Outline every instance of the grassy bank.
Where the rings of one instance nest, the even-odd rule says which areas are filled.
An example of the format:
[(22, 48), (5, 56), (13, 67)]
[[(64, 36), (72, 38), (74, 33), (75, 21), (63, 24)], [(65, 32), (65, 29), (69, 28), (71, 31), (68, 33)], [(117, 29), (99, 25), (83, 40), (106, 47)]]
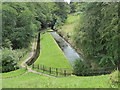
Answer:
[(71, 40), (72, 40), (72, 37), (74, 33), (74, 29), (77, 23), (78, 23), (79, 15), (70, 14), (70, 16), (69, 14), (65, 24), (63, 25), (59, 31), (62, 35)]
[(50, 34), (46, 33), (46, 34), (41, 35), (40, 48), (40, 54), (38, 58), (34, 64), (39, 64), (44, 65), (49, 67), (60, 68), (71, 68), (71, 65), (70, 64), (64, 55), (62, 51), (59, 47), (56, 42)]
[(18, 76), (24, 74), (26, 72), (26, 68), (22, 68), (20, 69), (6, 73), (3, 73), (2, 76), (3, 79), (8, 78), (10, 78)]
[(3, 80), (3, 88), (107, 88), (111, 87), (109, 85), (109, 75), (96, 76), (88, 77), (82, 77), (72, 76), (61, 78), (52, 78), (36, 74), (32, 73), (27, 73), (23, 75), (22, 76), (10, 79)]

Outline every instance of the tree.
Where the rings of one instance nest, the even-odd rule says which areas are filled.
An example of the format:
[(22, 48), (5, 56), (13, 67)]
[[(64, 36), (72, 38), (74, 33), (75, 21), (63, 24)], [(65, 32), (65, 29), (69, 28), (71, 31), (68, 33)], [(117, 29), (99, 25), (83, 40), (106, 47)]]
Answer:
[(12, 71), (18, 68), (17, 64), (18, 60), (18, 55), (20, 55), (19, 52), (15, 51), (14, 51), (11, 49), (6, 48), (2, 48), (2, 72), (7, 72)]
[[(66, 3), (59, 3), (55, 2), (51, 3), (42, 2), (38, 3), (38, 2), (33, 3), (27, 2), (28, 3), (23, 2), (17, 3), (19, 2), (13, 2), (7, 3), (9, 2), (4, 2), (2, 5), (2, 17), (3, 21), (2, 26), (2, 36), (3, 44), (2, 42), (3, 54), (3, 60), (2, 58), (3, 65), (2, 63), (3, 68), (2, 71), (5, 72), (13, 70), (15, 70), (17, 62), (16, 60), (18, 60), (17, 56), (15, 54), (18, 48), (23, 54), (22, 49), (26, 48), (25, 49), (30, 46), (32, 40), (35, 36), (37, 32), (43, 29), (47, 29), (48, 27), (54, 29), (54, 27), (57, 28), (65, 22), (65, 20), (67, 17), (68, 10), (67, 5)], [(8, 68), (8, 67), (12, 67), (13, 68)]]
[(85, 10), (82, 14), (80, 20), (79, 19), (79, 24), (77, 28), (76, 29), (76, 33), (74, 36), (75, 42), (77, 47), (81, 49), (81, 50), (84, 54), (84, 57), (87, 62), (91, 61), (96, 63), (97, 64), (102, 67), (113, 67), (117, 66), (117, 62), (119, 58), (118, 59), (119, 54), (118, 51), (120, 50), (118, 47), (118, 40), (120, 37), (119, 33), (117, 26), (118, 28), (118, 3), (96, 2), (92, 3), (87, 3), (87, 4), (84, 10)]

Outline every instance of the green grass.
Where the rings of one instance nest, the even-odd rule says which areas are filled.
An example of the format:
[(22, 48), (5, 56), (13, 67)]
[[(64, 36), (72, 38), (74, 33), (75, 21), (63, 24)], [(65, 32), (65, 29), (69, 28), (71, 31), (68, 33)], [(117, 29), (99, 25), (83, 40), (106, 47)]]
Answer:
[(52, 78), (36, 74), (32, 73), (27, 73), (23, 75), (22, 76), (10, 79), (7, 79), (3, 80), (3, 88), (107, 88), (111, 87), (109, 85), (109, 75), (96, 76), (88, 77), (82, 77), (72, 76), (61, 78)]
[[(62, 77), (56, 78), (48, 77), (32, 73), (28, 72), (23, 75), (20, 75), (20, 74), (25, 72), (25, 69), (21, 69), (7, 73), (2, 74), (2, 78), (12, 77), (14, 77), (14, 78), (8, 79), (3, 79), (2, 84), (3, 88), (110, 88), (111, 86), (110, 79), (111, 75), (113, 79), (116, 80), (116, 72), (109, 75), (93, 76), (88, 76), (84, 77), (74, 76)], [(71, 68), (71, 66), (61, 50), (50, 34), (44, 34), (42, 35), (41, 36), (41, 42), (40, 55), (36, 61), (35, 64), (41, 64), (49, 67), (66, 68)], [(71, 16), (73, 15), (69, 16), (68, 21), (66, 21), (66, 24), (62, 27), (64, 31), (61, 31), (65, 33), (63, 34), (69, 33), (69, 34), (72, 33), (73, 32), (73, 28), (75, 25), (77, 19), (75, 19), (75, 16)], [(18, 75), (20, 76), (16, 77), (13, 76), (16, 76)], [(117, 88), (115, 85), (114, 88)], [(70, 31), (70, 33), (68, 32)]]
[(46, 33), (46, 34), (41, 35), (41, 41), (40, 45), (41, 43), (40, 50), (40, 54), (38, 58), (35, 62), (34, 64), (37, 64), (35, 65), (39, 64), (44, 65), (49, 67), (60, 68), (71, 68), (71, 65), (70, 64), (64, 55), (62, 51), (59, 47), (56, 42), (50, 34)]
[(77, 15), (70, 14), (70, 16), (69, 14), (65, 24), (63, 25), (59, 31), (61, 34), (67, 38), (68, 38), (68, 36), (69, 34), (70, 37), (69, 38), (72, 39), (71, 37), (72, 37), (74, 33), (74, 29), (77, 24), (78, 24), (79, 16)]
[(73, 22), (78, 21), (79, 17), (79, 15), (75, 15), (71, 14), (70, 15), (69, 14), (65, 24), (75, 23)]
[(26, 69), (24, 68), (22, 68), (20, 69), (6, 73), (2, 73), (2, 78), (6, 78), (15, 77), (22, 74), (26, 72)]
[(48, 29), (47, 31), (54, 31), (52, 29)]
[[(84, 77), (80, 76), (81, 77), (77, 76), (60, 77), (56, 78), (48, 77), (41, 75), (36, 74), (28, 72), (22, 75), (19, 75), (26, 71), (24, 67), (23, 69), (21, 69), (7, 73), (2, 74), (2, 78), (14, 77), (14, 78), (7, 79), (3, 79), (2, 82), (2, 87), (5, 88), (109, 88), (111, 87), (110, 78), (111, 75), (114, 76), (112, 75), (114, 74), (109, 75), (93, 76), (88, 76)], [(70, 64), (69, 63), (59, 47), (50, 34), (45, 34), (41, 35), (41, 49), (40, 55), (35, 63), (37, 66), (37, 64), (41, 64), (45, 65), (49, 67), (69, 68), (71, 68)], [(17, 76), (19, 77), (15, 77), (16, 76)], [(116, 88), (115, 86), (114, 88)]]
[(2, 90), (2, 74), (0, 72), (0, 90)]
[(119, 76), (120, 73), (117, 69), (116, 71), (110, 74), (110, 79), (111, 87), (116, 87), (120, 86), (120, 83), (118, 83), (120, 78), (120, 74)]

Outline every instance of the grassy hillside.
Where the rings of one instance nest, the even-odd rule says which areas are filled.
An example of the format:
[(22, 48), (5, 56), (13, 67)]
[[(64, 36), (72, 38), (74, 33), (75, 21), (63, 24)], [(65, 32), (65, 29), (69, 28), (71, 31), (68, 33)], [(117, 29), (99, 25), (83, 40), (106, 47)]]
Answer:
[(111, 87), (109, 85), (109, 75), (96, 76), (88, 77), (82, 77), (72, 76), (60, 78), (53, 78), (40, 75), (32, 73), (27, 73), (23, 75), (22, 76), (10, 79), (7, 79), (3, 80), (3, 88), (107, 88)]
[(3, 73), (2, 76), (3, 79), (14, 77), (24, 74), (26, 71), (25, 67), (24, 69), (23, 67), (22, 69), (20, 69), (6, 73)]
[(63, 25), (59, 31), (61, 34), (67, 38), (70, 38), (71, 41), (73, 39), (71, 38), (74, 32), (74, 29), (76, 25), (77, 24), (79, 19), (79, 15), (70, 14), (70, 16), (69, 14), (65, 24)]
[(46, 33), (46, 34), (41, 35), (41, 39), (40, 46), (41, 44), (40, 49), (40, 55), (36, 61), (35, 64), (39, 64), (44, 65), (49, 67), (60, 68), (71, 68), (71, 65), (70, 64), (64, 55), (62, 51), (59, 47), (56, 42), (50, 34)]

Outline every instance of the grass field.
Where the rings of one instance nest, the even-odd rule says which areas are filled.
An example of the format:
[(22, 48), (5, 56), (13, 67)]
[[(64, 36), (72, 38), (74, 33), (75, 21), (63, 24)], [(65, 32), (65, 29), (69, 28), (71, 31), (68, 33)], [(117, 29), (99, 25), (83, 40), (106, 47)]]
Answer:
[(32, 73), (27, 73), (23, 75), (15, 78), (9, 79), (7, 79), (3, 80), (3, 88), (29, 88), (27, 87), (32, 88), (108, 88), (110, 87), (109, 82), (109, 75), (96, 76), (86, 77), (82, 77), (72, 76), (60, 78), (53, 78), (40, 75)]
[(38, 58), (35, 62), (35, 64), (39, 64), (44, 65), (49, 67), (58, 68), (71, 68), (71, 65), (70, 64), (64, 55), (62, 51), (59, 47), (56, 42), (50, 34), (46, 33), (46, 34), (41, 35), (41, 39), (40, 46), (41, 44), (40, 49), (40, 54)]

